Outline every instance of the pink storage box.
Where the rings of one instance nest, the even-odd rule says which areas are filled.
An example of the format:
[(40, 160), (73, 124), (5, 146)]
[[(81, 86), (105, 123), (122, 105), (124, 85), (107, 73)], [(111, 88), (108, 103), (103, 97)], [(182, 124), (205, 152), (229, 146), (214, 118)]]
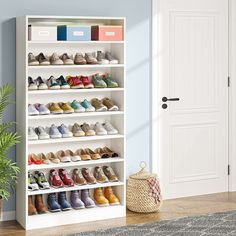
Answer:
[(100, 25), (102, 26), (96, 25), (98, 26), (93, 26), (91, 27), (92, 35), (92, 40), (105, 41), (123, 41), (123, 27), (119, 25), (115, 26), (111, 26), (105, 25), (107, 26)]

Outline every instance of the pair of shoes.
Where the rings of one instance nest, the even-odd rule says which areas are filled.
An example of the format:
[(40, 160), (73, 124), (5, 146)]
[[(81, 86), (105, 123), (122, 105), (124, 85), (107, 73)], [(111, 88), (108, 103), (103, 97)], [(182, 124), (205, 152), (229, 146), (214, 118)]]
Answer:
[(45, 54), (41, 53), (36, 56), (33, 55), (33, 53), (29, 53), (28, 56), (28, 65), (30, 66), (45, 65), (50, 65), (49, 57), (44, 55)]
[(102, 158), (108, 158), (119, 157), (118, 153), (114, 152), (110, 149), (107, 147), (103, 147), (105, 148), (99, 148), (95, 149), (95, 153), (98, 153), (101, 157)]
[(101, 188), (96, 188), (94, 191), (94, 198), (97, 205), (100, 206), (118, 205), (121, 203), (114, 193), (111, 187), (107, 187), (103, 189)]
[(98, 62), (98, 64), (117, 64), (120, 62), (109, 52), (105, 52), (105, 53), (101, 51), (97, 51), (97, 58), (96, 58)]
[(35, 198), (35, 204), (33, 204), (33, 200), (32, 196), (28, 196), (28, 215), (34, 215), (38, 213), (39, 214), (43, 214), (47, 213), (48, 210), (43, 201), (43, 197), (41, 193), (40, 195), (36, 195)]
[(67, 78), (68, 85), (69, 84), (72, 89), (80, 89), (84, 88), (89, 89), (94, 88), (94, 86), (88, 76), (84, 76), (80, 75), (82, 76), (69, 76), (65, 77)]
[(107, 74), (99, 75), (98, 73), (94, 75), (93, 74), (92, 81), (93, 83), (95, 88), (117, 88), (119, 86), (117, 82), (116, 81), (112, 79), (112, 75), (111, 74)]
[(47, 106), (49, 110), (51, 113), (52, 114), (69, 114), (74, 113), (74, 109), (71, 107), (69, 103), (65, 103), (62, 102), (58, 103), (49, 103)]
[(72, 162), (82, 161), (81, 160), (81, 158), (79, 154), (77, 153), (79, 152), (75, 152), (75, 153), (70, 150), (66, 150), (66, 151), (61, 150), (59, 151), (54, 155), (60, 160), (60, 162), (64, 163), (73, 161)]
[(49, 164), (53, 163), (56, 164), (60, 163), (60, 159), (57, 157), (51, 152), (47, 154), (46, 155), (42, 153), (37, 154), (37, 155), (33, 153), (29, 154), (28, 157), (28, 163), (29, 165), (34, 164)]
[(82, 161), (93, 160), (97, 160), (101, 158), (101, 156), (97, 153), (96, 153), (90, 149), (88, 148), (84, 148), (86, 149), (78, 149), (75, 153), (80, 156), (80, 157)]
[(48, 86), (47, 85), (41, 77), (42, 76), (38, 76), (35, 80), (31, 79), (33, 78), (29, 76), (28, 79), (28, 89), (31, 90), (44, 90), (48, 89)]
[(59, 138), (66, 138), (73, 137), (73, 134), (72, 133), (66, 125), (62, 124), (61, 125), (57, 127), (56, 125), (52, 124), (49, 130), (50, 139), (51, 137), (52, 139)]
[(70, 187), (74, 186), (74, 182), (73, 181), (70, 177), (68, 173), (65, 169), (59, 169), (58, 171), (54, 169), (51, 169), (49, 175), (49, 181), (51, 186), (55, 188), (60, 188), (65, 186)]
[(50, 193), (47, 198), (47, 202), (49, 211), (52, 212), (67, 211), (72, 209), (71, 204), (67, 201), (66, 192), (60, 192), (58, 193), (58, 197), (57, 199), (56, 193)]
[(118, 111), (119, 109), (117, 105), (115, 105), (115, 103), (113, 101), (106, 97), (101, 100), (97, 98), (93, 98), (91, 101), (92, 106), (95, 107), (95, 110), (100, 112), (101, 111)]
[(45, 128), (41, 126), (40, 126), (36, 128), (30, 127), (28, 127), (28, 140), (38, 140), (38, 139), (40, 140), (49, 139), (50, 137)]
[(74, 63), (78, 65), (93, 64), (98, 64), (98, 62), (96, 58), (96, 53), (94, 52), (90, 53), (85, 53), (85, 55), (84, 55), (81, 53), (76, 53), (74, 61)]
[(70, 85), (68, 83), (65, 79), (64, 76), (61, 75), (60, 77), (56, 78), (54, 76), (50, 76), (50, 78), (46, 80), (48, 88), (52, 90), (65, 89), (70, 89)]
[(96, 180), (91, 171), (91, 169), (87, 168), (84, 168), (80, 169), (75, 169), (73, 170), (72, 179), (73, 179), (75, 184), (81, 186), (81, 185), (92, 184), (96, 184)]
[(98, 135), (113, 135), (118, 134), (118, 130), (114, 128), (114, 127), (109, 121), (105, 121), (105, 123), (96, 122), (96, 123), (93, 128), (95, 131), (97, 136)]
[(46, 115), (50, 114), (50, 111), (45, 105), (38, 103), (34, 104), (28, 104), (28, 114), (29, 116), (38, 115)]
[(95, 203), (94, 202), (91, 198), (89, 192), (89, 190), (81, 190), (81, 198), (80, 200), (79, 191), (71, 191), (71, 193), (70, 198), (72, 207), (76, 210), (81, 209), (87, 208), (91, 208), (95, 207)]
[(111, 182), (117, 182), (118, 180), (118, 179), (113, 169), (109, 166), (105, 166), (101, 167), (102, 166), (97, 166), (96, 168), (95, 166), (94, 173), (94, 177), (96, 178), (97, 182), (102, 183), (106, 183), (110, 181)]
[(28, 172), (28, 189), (29, 191), (33, 191), (41, 189), (43, 190), (46, 189), (50, 189), (50, 186), (43, 172), (39, 171), (35, 171), (34, 174), (30, 172)]

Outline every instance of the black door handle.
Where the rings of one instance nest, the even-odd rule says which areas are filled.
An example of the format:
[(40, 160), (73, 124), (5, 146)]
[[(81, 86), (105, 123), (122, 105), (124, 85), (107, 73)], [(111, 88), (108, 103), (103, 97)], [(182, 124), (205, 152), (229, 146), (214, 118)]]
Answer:
[(173, 101), (179, 101), (181, 99), (177, 98), (170, 98), (168, 99), (167, 97), (163, 97), (162, 100), (162, 102)]

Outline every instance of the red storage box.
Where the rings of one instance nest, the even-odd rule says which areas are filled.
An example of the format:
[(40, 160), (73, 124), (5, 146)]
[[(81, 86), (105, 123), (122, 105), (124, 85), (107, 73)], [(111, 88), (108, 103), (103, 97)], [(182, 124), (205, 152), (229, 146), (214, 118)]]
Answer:
[(115, 26), (111, 26), (105, 25), (107, 26), (101, 25), (102, 26), (96, 25), (98, 26), (93, 26), (91, 27), (92, 33), (92, 40), (105, 41), (123, 41), (123, 26), (119, 25)]

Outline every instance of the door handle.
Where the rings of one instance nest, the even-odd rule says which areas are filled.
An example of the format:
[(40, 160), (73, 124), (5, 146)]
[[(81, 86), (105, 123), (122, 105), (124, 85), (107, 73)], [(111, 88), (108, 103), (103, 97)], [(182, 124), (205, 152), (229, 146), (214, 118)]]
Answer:
[(168, 99), (167, 97), (163, 97), (162, 100), (162, 102), (173, 101), (179, 101), (181, 99), (177, 98), (170, 98)]

